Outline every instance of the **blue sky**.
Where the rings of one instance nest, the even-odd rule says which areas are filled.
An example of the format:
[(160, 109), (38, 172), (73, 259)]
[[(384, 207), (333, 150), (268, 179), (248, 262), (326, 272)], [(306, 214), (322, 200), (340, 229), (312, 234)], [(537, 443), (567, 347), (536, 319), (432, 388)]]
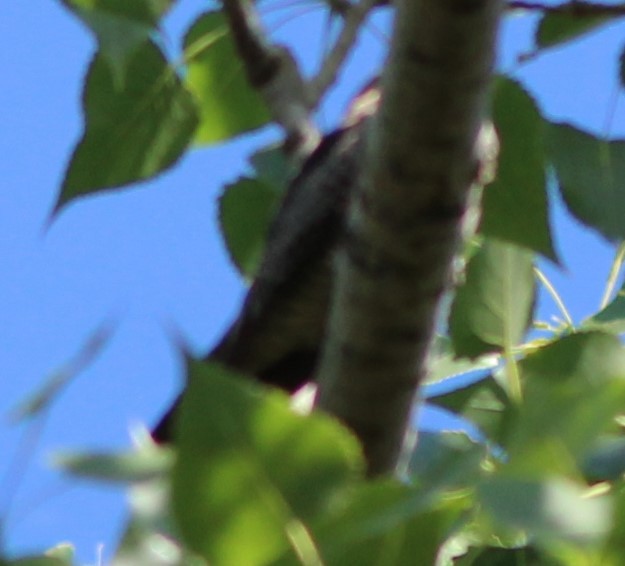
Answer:
[[(0, 8), (0, 68), (4, 73), (4, 88), (0, 90), (0, 217), (0, 258), (3, 266), (0, 290), (0, 517), (6, 518), (1, 549), (13, 552), (41, 549), (66, 540), (76, 543), (80, 563), (95, 563), (98, 544), (103, 543), (105, 555), (110, 555), (114, 538), (121, 528), (124, 510), (122, 490), (66, 479), (49, 467), (49, 457), (55, 450), (118, 449), (129, 446), (129, 424), (154, 421), (178, 388), (181, 360), (171, 339), (174, 332), (182, 336), (194, 352), (205, 352), (234, 315), (245, 289), (229, 264), (216, 229), (216, 198), (222, 185), (244, 171), (246, 155), (273, 137), (272, 131), (214, 148), (194, 150), (173, 169), (154, 181), (128, 190), (108, 193), (73, 203), (45, 230), (69, 155), (81, 132), (80, 93), (82, 79), (95, 44), (76, 19), (54, 0), (5, 1)], [(572, 122), (597, 134), (625, 135), (624, 103), (615, 104), (617, 88), (616, 62), (625, 36), (625, 24), (616, 24), (573, 45), (551, 51), (520, 67), (514, 55), (531, 47), (531, 21), (520, 17), (505, 24), (500, 67), (520, 78), (534, 95), (549, 118)], [(556, 206), (557, 243), (567, 270), (545, 265), (577, 322), (597, 308), (612, 256), (611, 247), (570, 219)], [(96, 361), (77, 377), (60, 397), (38, 435), (33, 427), (10, 425), (6, 416), (16, 404), (79, 351), (87, 337), (105, 320), (116, 320), (113, 336)], [(344, 101), (380, 66), (382, 41), (369, 33), (350, 65), (348, 80), (332, 96), (321, 120), (330, 127), (343, 108)], [(298, 18), (279, 28), (280, 38), (307, 46), (300, 54), (308, 68), (319, 53), (324, 20), (316, 15)], [(182, 0), (166, 21), (167, 48), (177, 51), (182, 30), (208, 5), (200, 0)], [(545, 298), (540, 305), (540, 318), (558, 314), (552, 302)], [(271, 11), (272, 22), (279, 23), (296, 10)]]

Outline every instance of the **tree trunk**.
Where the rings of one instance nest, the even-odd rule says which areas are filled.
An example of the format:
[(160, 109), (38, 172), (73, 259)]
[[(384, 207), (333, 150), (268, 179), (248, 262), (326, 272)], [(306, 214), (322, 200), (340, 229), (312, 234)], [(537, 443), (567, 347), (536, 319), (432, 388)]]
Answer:
[(318, 374), (320, 384), (317, 405), (345, 422), (362, 440), (371, 475), (391, 472), (396, 466), (415, 394), (426, 370), (427, 353), (433, 336), (438, 303), (450, 283), (451, 265), (461, 237), (462, 222), (470, 188), (479, 175), (480, 159), (477, 141), (487, 108), (497, 31), (503, 3), (499, 0), (398, 0), (392, 46), (382, 79), (382, 105), (367, 134), (367, 155), (358, 189), (351, 199), (345, 243), (336, 255), (337, 272), (327, 336)]

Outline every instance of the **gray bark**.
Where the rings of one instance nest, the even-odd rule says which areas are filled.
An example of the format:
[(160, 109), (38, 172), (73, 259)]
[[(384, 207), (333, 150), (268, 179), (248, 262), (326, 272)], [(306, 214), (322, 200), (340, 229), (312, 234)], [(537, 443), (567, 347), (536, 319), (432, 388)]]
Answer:
[(428, 349), (432, 338), (439, 300), (450, 283), (451, 266), (459, 241), (469, 190), (478, 175), (480, 162), (476, 142), (486, 111), (493, 64), (497, 29), (502, 7), (501, 0), (398, 0), (392, 46), (382, 79), (383, 103), (367, 134), (367, 161), (350, 207), (346, 241), (335, 257), (337, 273), (327, 336), (318, 373), (319, 383), (318, 406), (342, 419), (362, 441), (371, 475), (390, 472), (395, 468), (415, 394), (424, 374)]

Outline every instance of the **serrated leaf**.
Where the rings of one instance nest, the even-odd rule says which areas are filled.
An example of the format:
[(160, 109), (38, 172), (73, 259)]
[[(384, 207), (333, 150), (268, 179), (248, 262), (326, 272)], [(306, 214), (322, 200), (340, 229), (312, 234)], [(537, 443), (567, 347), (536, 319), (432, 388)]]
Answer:
[[(536, 29), (535, 42), (538, 48), (547, 48), (576, 39), (605, 25), (618, 16), (617, 14), (606, 14), (604, 10), (602, 13), (598, 4), (581, 1), (568, 2), (569, 11), (559, 11), (551, 10), (542, 17)], [(563, 7), (568, 5), (562, 3)]]
[(528, 356), (519, 363), (518, 367), (524, 387), (523, 403), (519, 407), (516, 420), (511, 427), (510, 440), (507, 447), (511, 466), (525, 470), (560, 472), (571, 472), (571, 465), (583, 460), (587, 452), (600, 436), (613, 426), (614, 418), (625, 405), (625, 350), (616, 337), (610, 334), (599, 332), (587, 332), (566, 336), (555, 341)]
[(465, 358), (456, 358), (451, 341), (448, 337), (437, 336), (430, 353), (430, 360), (427, 374), (423, 384), (425, 386), (433, 385), (463, 375), (473, 375), (477, 372), (495, 368), (500, 363), (500, 357), (497, 355), (486, 355), (472, 360)]
[(155, 33), (159, 19), (172, 4), (172, 0), (62, 0), (63, 4), (87, 25), (95, 35), (98, 41), (99, 50), (107, 59), (120, 85), (125, 79), (125, 73), (126, 61), (137, 47), (148, 39), (150, 35)]
[(625, 163), (625, 140), (605, 141), (582, 131), (569, 124), (551, 124), (547, 131), (548, 149), (551, 160), (555, 168), (561, 193), (569, 211), (585, 224), (595, 229), (608, 239), (625, 239)]
[(220, 12), (207, 12), (197, 19), (188, 32), (184, 41), (185, 56), (188, 62), (188, 71), (185, 78), (185, 84), (196, 97), (200, 111), (200, 122), (194, 141), (199, 144), (208, 144), (223, 141), (241, 133), (253, 130), (268, 123), (270, 116), (262, 99), (255, 90), (251, 88), (245, 75), (244, 65), (238, 56), (224, 15)]
[(228, 251), (234, 263), (244, 277), (251, 279), (255, 274), (263, 254), (268, 227), (280, 197), (280, 192), (271, 186), (255, 179), (242, 178), (233, 184), (227, 185), (219, 200), (219, 217), (221, 229)]
[(326, 415), (298, 416), (290, 410), (287, 396), (275, 391), (268, 391), (217, 366), (192, 362), (190, 366), (189, 386), (182, 405), (177, 436), (178, 455), (173, 474), (173, 510), (182, 534), (189, 548), (216, 564), (263, 564), (287, 552), (304, 549), (315, 557), (315, 546), (304, 523), (314, 518), (361, 475), (364, 465), (357, 440)]
[(505, 526), (515, 529), (523, 529), (541, 541), (564, 541), (581, 544), (597, 542), (609, 531), (611, 520), (611, 506), (608, 497), (587, 497), (586, 488), (562, 479), (546, 479), (538, 481), (524, 480), (500, 476), (496, 476), (482, 483), (478, 488), (479, 500), (501, 528)]
[(558, 259), (554, 248), (549, 224), (545, 174), (544, 124), (535, 102), (519, 83), (501, 76), (496, 83), (493, 104), (493, 117), (499, 138), (500, 150), (495, 181), (484, 189), (482, 221), (480, 227), (482, 233), (488, 236), (500, 238), (540, 253), (558, 263)]
[(193, 100), (156, 46), (151, 43), (144, 43), (127, 62), (127, 79), (121, 88), (116, 82), (111, 67), (101, 53), (95, 56), (87, 75), (83, 97), (83, 106), (85, 117), (85, 131), (74, 152), (67, 170), (57, 208), (75, 198), (108, 188), (117, 187), (151, 177), (173, 165), (181, 156), (193, 135), (197, 121)]
[(474, 358), (486, 353), (499, 351), (516, 346), (522, 339), (531, 321), (535, 298), (535, 281), (533, 271), (533, 254), (519, 247), (499, 241), (486, 239), (481, 247), (468, 263), (465, 282), (457, 290), (451, 309), (449, 327), (456, 355)]

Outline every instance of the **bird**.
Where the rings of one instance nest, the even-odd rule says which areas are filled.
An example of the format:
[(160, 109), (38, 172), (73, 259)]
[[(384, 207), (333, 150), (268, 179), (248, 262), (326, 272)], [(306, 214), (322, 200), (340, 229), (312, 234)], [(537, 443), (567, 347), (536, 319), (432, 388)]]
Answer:
[[(313, 377), (323, 340), (330, 304), (333, 276), (333, 252), (341, 241), (348, 202), (358, 180), (365, 153), (365, 131), (370, 118), (378, 109), (380, 94), (377, 79), (373, 79), (354, 98), (340, 127), (324, 136), (316, 148), (303, 163), (299, 171), (289, 183), (282, 201), (269, 225), (264, 253), (257, 272), (244, 300), (238, 316), (217, 344), (206, 357), (206, 361), (217, 362), (231, 369), (289, 393), (295, 392)], [(173, 424), (180, 401), (181, 395), (153, 429), (152, 436), (157, 443), (171, 442), (173, 438)]]

